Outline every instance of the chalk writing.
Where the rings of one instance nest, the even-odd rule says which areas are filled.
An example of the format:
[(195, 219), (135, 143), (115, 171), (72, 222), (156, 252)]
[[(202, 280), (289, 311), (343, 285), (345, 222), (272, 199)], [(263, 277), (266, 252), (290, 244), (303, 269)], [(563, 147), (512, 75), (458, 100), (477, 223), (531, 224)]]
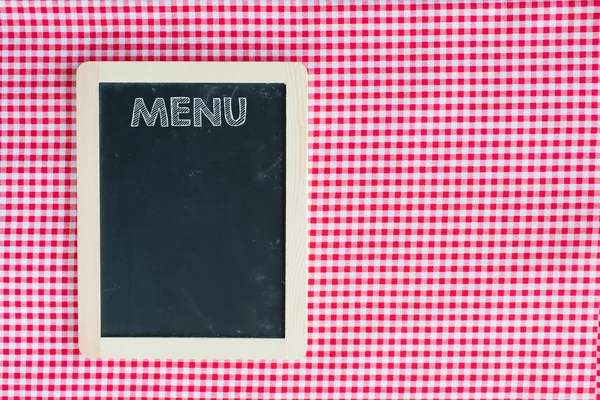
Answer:
[[(143, 98), (135, 98), (133, 105), (131, 123), (131, 127), (139, 127), (141, 118), (148, 127), (154, 126), (159, 118), (161, 127), (185, 127), (193, 125), (195, 127), (202, 127), (204, 116), (214, 127), (218, 127), (222, 125), (222, 116), (224, 115), (225, 121), (229, 126), (238, 127), (245, 123), (247, 116), (247, 99), (244, 97), (238, 97), (238, 115), (236, 119), (233, 114), (232, 97), (224, 97), (222, 102), (220, 98), (214, 98), (212, 101), (212, 111), (201, 98), (179, 97), (173, 97), (169, 98), (170, 114), (167, 109), (167, 103), (163, 97), (157, 97), (154, 101), (151, 110), (149, 111)], [(193, 104), (192, 111), (187, 105)], [(191, 113), (191, 118), (184, 117)]]

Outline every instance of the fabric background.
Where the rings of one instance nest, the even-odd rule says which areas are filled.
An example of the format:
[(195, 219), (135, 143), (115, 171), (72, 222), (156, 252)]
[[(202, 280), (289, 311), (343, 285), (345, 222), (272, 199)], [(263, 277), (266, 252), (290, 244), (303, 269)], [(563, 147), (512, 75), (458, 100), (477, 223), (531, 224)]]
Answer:
[[(205, 5), (155, 3), (107, 6), (102, 2), (0, 2), (0, 222), (2, 273), (0, 277), (0, 398), (70, 398), (427, 399), (590, 399), (596, 397), (597, 296), (600, 216), (598, 164), (600, 7), (596, 1), (569, 2), (336, 5), (329, 2), (294, 5), (235, 4)], [(77, 354), (75, 70), (79, 63), (90, 60), (302, 61), (310, 73), (309, 353), (299, 362), (209, 362), (86, 360)]]

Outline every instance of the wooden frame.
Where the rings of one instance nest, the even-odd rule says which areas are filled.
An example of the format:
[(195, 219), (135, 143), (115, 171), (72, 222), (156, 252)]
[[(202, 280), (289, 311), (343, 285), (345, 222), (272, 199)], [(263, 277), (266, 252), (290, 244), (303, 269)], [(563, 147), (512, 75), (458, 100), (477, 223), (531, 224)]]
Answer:
[[(304, 356), (306, 351), (307, 315), (307, 71), (300, 63), (207, 63), (197, 62), (183, 63), (161, 62), (89, 62), (81, 65), (77, 71), (77, 123), (78, 285), (79, 345), (81, 352), (89, 357), (135, 358), (216, 359), (296, 359)], [(100, 324), (100, 253), (99, 178), (99, 86), (101, 82), (166, 82), (282, 83), (286, 84), (286, 161), (285, 272), (286, 276), (285, 297), (285, 339), (227, 338), (128, 338), (101, 337)]]

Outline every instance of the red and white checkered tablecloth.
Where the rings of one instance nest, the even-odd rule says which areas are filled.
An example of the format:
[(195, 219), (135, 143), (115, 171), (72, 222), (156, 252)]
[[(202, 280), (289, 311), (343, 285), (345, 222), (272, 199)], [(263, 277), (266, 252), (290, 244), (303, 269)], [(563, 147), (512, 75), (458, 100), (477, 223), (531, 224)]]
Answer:
[[(596, 374), (600, 217), (598, 140), (599, 130), (600, 5), (597, 1), (492, 3), (335, 5), (330, 2), (275, 6), (241, 2), (219, 5), (166, 4), (105, 6), (101, 3), (18, 1), (0, 3), (0, 225), (2, 269), (0, 279), (0, 399), (59, 398), (185, 399), (190, 398), (297, 399), (587, 399), (596, 398)], [(87, 60), (302, 61), (310, 73), (309, 179), (310, 183), (309, 353), (299, 362), (208, 362), (91, 360), (80, 357), (77, 348), (75, 69)]]

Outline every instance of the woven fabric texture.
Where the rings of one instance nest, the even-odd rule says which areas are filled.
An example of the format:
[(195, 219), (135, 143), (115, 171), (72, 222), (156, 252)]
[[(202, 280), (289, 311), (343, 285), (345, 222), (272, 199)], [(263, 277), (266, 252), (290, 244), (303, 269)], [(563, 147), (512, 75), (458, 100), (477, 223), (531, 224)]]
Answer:
[[(195, 5), (191, 3), (139, 3), (1, 1), (0, 16), (0, 398), (164, 399), (208, 398), (277, 399), (587, 399), (596, 398), (597, 298), (600, 216), (598, 177), (600, 7), (596, 1), (390, 4), (336, 4), (331, 2), (276, 5), (247, 2)], [(81, 358), (77, 349), (77, 302), (75, 72), (80, 63), (93, 60), (162, 61), (301, 61), (309, 71), (309, 340), (307, 357), (297, 362), (244, 361), (184, 362), (173, 360), (93, 360)]]

